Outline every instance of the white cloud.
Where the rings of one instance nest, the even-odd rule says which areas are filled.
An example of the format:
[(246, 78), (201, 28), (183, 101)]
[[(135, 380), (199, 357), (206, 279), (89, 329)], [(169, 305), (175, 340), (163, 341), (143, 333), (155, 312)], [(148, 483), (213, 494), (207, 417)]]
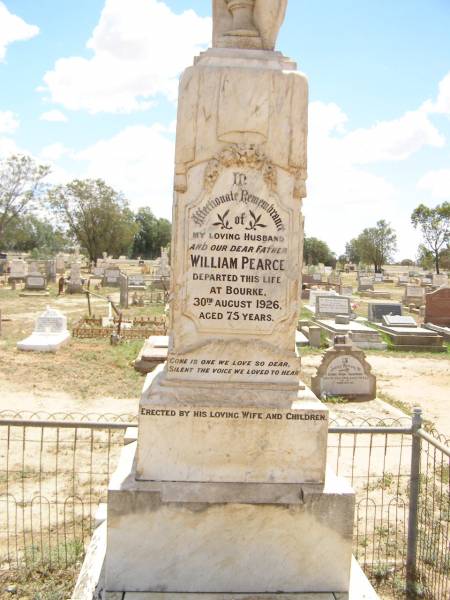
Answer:
[(11, 111), (0, 111), (0, 134), (10, 134), (14, 132), (19, 126), (19, 121), (16, 115)]
[(429, 113), (436, 113), (441, 114), (450, 115), (450, 71), (441, 81), (439, 84), (439, 92), (436, 101), (428, 100), (422, 105), (422, 110)]
[(176, 99), (178, 73), (192, 61), (192, 56), (196, 54), (211, 41), (211, 19), (199, 17), (192, 9), (176, 15), (164, 2), (157, 0), (106, 0), (99, 22), (87, 44), (94, 56), (88, 59), (77, 56), (58, 59), (53, 70), (45, 74), (44, 79), (52, 102), (60, 104), (71, 110), (86, 110), (91, 113), (106, 112), (116, 113), (147, 109), (160, 93), (172, 100)]
[(344, 142), (344, 151), (349, 154), (355, 163), (364, 164), (381, 161), (391, 161), (404, 160), (425, 146), (440, 147), (445, 146), (445, 139), (431, 122), (426, 114), (420, 110), (407, 112), (398, 119), (379, 122), (369, 129), (359, 129), (352, 132), (347, 136)]
[(39, 33), (39, 29), (37, 26), (28, 24), (21, 18), (9, 12), (5, 4), (0, 0), (0, 62), (4, 61), (6, 54), (7, 46), (12, 43), (18, 41), (23, 41), (28, 40), (34, 37)]
[(441, 169), (439, 170), (429, 171), (419, 180), (417, 186), (420, 190), (424, 190), (430, 192), (433, 198), (443, 200), (450, 200), (450, 169)]
[(143, 206), (149, 206), (158, 217), (171, 218), (174, 153), (174, 144), (169, 130), (158, 124), (150, 126), (135, 126), (126, 128), (110, 139), (100, 141), (78, 154), (75, 158), (89, 162), (82, 176), (103, 179), (118, 191), (122, 191), (134, 209)]
[(45, 161), (56, 161), (60, 159), (65, 156), (73, 154), (72, 151), (61, 143), (57, 142), (46, 146), (42, 149), (39, 155), (39, 159)]
[(48, 111), (41, 114), (40, 119), (45, 121), (54, 122), (67, 122), (67, 117), (62, 111), (55, 109)]
[(0, 137), (0, 159), (5, 158), (13, 154), (19, 153), (19, 149), (15, 141), (8, 137)]

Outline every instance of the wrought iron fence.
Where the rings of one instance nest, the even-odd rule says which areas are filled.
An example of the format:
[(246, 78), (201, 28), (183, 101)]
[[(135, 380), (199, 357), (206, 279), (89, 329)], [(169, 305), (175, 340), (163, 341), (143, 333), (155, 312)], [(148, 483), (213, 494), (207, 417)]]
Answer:
[[(427, 432), (422, 427), (420, 411), (411, 419), (340, 419), (329, 423), (329, 466), (350, 480), (356, 492), (354, 553), (381, 595), (391, 598), (424, 598), (432, 600), (447, 600), (450, 596), (450, 553), (449, 544), (450, 496), (449, 443), (435, 432)], [(0, 567), (12, 569), (43, 563), (64, 566), (72, 563), (75, 555), (79, 555), (91, 535), (98, 505), (105, 501), (108, 481), (117, 463), (127, 427), (133, 424), (133, 415), (78, 415), (0, 412)]]

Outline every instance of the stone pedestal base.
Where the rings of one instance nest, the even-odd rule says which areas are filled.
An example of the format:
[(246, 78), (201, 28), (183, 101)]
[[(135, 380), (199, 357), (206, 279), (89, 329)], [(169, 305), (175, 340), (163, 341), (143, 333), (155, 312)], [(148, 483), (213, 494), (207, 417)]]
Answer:
[(346, 484), (329, 473), (324, 484), (251, 484), (136, 481), (134, 464), (136, 445), (131, 444), (124, 449), (119, 467), (111, 481), (108, 496), (108, 541), (106, 561), (106, 591), (111, 592), (147, 592), (221, 594), (262, 594), (349, 591), (354, 502), (354, 491)]
[(140, 404), (139, 435), (136, 470), (137, 479), (147, 481), (256, 483), (280, 483), (285, 484), (324, 483), (328, 427), (328, 409), (304, 386), (288, 394), (255, 386), (249, 391), (243, 386), (231, 386), (200, 383), (195, 386), (188, 383), (182, 386), (166, 380), (164, 371), (161, 365), (147, 378)]

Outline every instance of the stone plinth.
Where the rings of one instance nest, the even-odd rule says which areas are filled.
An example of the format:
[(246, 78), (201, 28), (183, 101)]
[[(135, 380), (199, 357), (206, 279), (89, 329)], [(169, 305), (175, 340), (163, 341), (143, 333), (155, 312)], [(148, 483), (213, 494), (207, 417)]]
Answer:
[(226, 483), (136, 482), (133, 466), (135, 444), (130, 444), (123, 451), (120, 465), (110, 484), (108, 495), (108, 550), (106, 562), (106, 591), (135, 592), (233, 593), (288, 593), (336, 591), (345, 592), (349, 589), (353, 524), (354, 492), (346, 483), (328, 474), (325, 484), (234, 484)]
[(146, 340), (134, 363), (134, 368), (138, 371), (146, 374), (151, 372), (159, 365), (163, 363), (167, 360), (168, 346), (169, 340), (168, 336), (150, 336), (149, 340)]
[(293, 402), (288, 398), (265, 403), (246, 400), (242, 389), (236, 386), (227, 403), (219, 401), (211, 388), (210, 401), (183, 403), (172, 397), (169, 389), (165, 390), (158, 381), (162, 376), (162, 366), (149, 375), (140, 404), (138, 449), (136, 473), (137, 479), (163, 481), (284, 483), (323, 482), (325, 473), (328, 424), (328, 409), (307, 390), (299, 390)]
[(412, 327), (379, 326), (380, 330), (387, 334), (396, 350), (409, 351), (417, 350), (419, 351), (442, 352), (446, 352), (447, 348), (443, 344), (444, 338), (437, 333), (428, 329), (420, 327)]
[(384, 350), (387, 348), (387, 344), (383, 342), (379, 332), (357, 321), (351, 321), (347, 324), (337, 323), (335, 319), (320, 319), (315, 322), (326, 335), (329, 343), (333, 346), (335, 336), (343, 336), (351, 334), (354, 345), (362, 349), (371, 349)]

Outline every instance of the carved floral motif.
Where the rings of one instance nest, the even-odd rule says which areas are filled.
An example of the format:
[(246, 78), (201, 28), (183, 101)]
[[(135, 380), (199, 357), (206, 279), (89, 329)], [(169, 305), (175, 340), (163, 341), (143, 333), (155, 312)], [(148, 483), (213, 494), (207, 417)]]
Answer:
[(207, 190), (211, 191), (219, 176), (222, 169), (232, 167), (251, 168), (262, 172), (264, 180), (271, 190), (275, 191), (277, 184), (277, 173), (275, 168), (272, 163), (260, 148), (254, 144), (239, 144), (232, 145), (224, 149), (209, 162), (206, 168), (204, 178), (204, 185)]

